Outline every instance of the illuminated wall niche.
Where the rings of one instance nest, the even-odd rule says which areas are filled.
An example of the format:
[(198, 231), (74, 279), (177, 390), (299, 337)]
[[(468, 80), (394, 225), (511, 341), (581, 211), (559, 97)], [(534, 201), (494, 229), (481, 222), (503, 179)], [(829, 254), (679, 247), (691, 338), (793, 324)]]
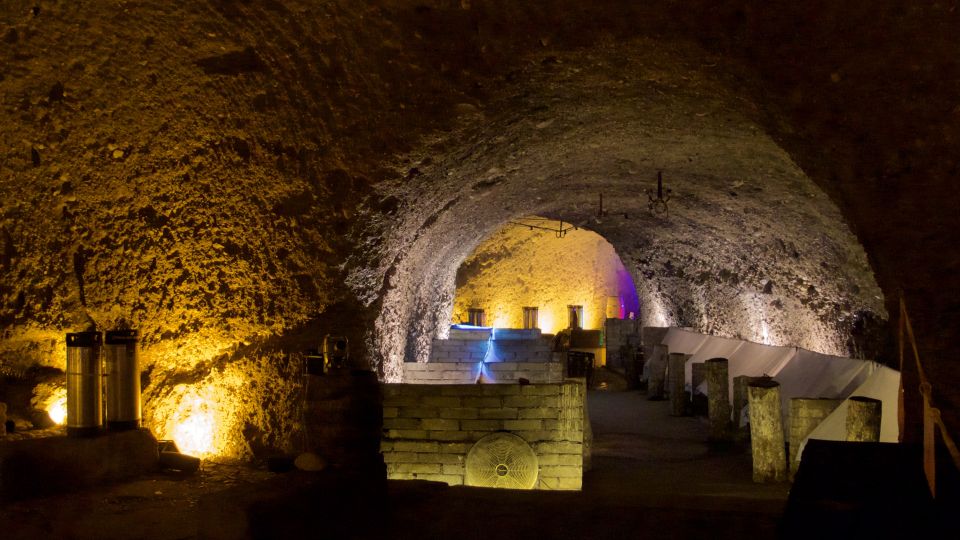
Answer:
[(524, 328), (524, 308), (537, 308), (536, 317), (539, 328), (545, 333), (554, 333), (568, 326), (568, 305), (583, 306), (582, 327), (586, 329), (602, 329), (605, 318), (628, 318), (631, 312), (638, 317), (639, 305), (633, 281), (612, 245), (599, 235), (586, 229), (569, 230), (563, 238), (557, 238), (556, 233), (508, 223), (481, 243), (458, 269), (452, 323), (468, 322), (470, 309), (484, 309), (488, 325), (503, 328)]

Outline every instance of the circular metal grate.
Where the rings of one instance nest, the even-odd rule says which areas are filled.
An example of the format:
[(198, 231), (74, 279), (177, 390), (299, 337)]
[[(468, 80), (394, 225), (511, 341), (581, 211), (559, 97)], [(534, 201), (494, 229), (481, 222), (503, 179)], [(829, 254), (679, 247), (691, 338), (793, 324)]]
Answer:
[(469, 486), (517, 489), (532, 489), (536, 483), (538, 475), (538, 458), (530, 446), (521, 437), (505, 432), (499, 432), (485, 436), (474, 445), (467, 455), (465, 484)]

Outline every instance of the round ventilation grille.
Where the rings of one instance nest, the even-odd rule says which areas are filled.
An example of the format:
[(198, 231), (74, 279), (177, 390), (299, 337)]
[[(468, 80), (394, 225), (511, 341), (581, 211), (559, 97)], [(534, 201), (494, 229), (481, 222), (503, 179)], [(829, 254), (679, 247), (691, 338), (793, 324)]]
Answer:
[(531, 447), (521, 438), (509, 433), (499, 432), (485, 436), (472, 447), (466, 457), (466, 471), (465, 484), (469, 486), (517, 489), (533, 489), (538, 475), (538, 459)]

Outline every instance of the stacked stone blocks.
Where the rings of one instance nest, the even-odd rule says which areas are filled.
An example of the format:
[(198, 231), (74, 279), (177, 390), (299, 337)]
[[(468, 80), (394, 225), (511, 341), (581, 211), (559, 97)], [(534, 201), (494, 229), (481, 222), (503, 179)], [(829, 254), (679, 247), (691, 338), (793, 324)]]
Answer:
[(384, 421), (381, 447), (389, 479), (418, 479), (444, 482), (451, 485), (459, 485), (464, 483), (466, 456), (472, 446), (483, 437), (496, 431), (508, 431), (524, 439), (538, 455), (540, 468), (536, 489), (580, 489), (582, 480), (585, 389), (582, 381), (531, 385), (384, 385)]

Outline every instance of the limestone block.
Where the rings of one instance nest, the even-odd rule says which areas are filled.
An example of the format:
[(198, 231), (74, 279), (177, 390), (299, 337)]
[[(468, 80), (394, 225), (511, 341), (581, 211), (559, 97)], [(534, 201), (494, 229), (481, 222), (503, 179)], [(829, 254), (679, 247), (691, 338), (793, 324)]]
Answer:
[(559, 418), (560, 414), (559, 408), (541, 407), (534, 408), (530, 408), (520, 409), (518, 419), (555, 419)]
[(72, 438), (63, 436), (7, 441), (0, 445), (0, 497), (13, 496), (17, 497), (52, 493), (97, 485), (142, 475), (158, 469), (158, 451), (157, 442), (147, 428), (87, 438)]
[(503, 420), (493, 419), (482, 419), (478, 420), (461, 420), (461, 426), (463, 430), (478, 431), (494, 431), (504, 429)]
[(516, 384), (506, 384), (504, 385), (481, 385), (482, 391), (484, 395), (497, 396), (517, 395), (521, 393), (521, 386)]
[(879, 442), (882, 411), (882, 400), (861, 396), (854, 396), (847, 400), (848, 406), (846, 416), (846, 440), (854, 442)]
[(522, 395), (520, 396), (505, 396), (502, 401), (503, 407), (529, 408), (538, 407), (541, 402), (539, 396), (531, 395)]
[(497, 397), (491, 397), (487, 396), (485, 397), (463, 397), (462, 402), (464, 407), (475, 407), (481, 409), (481, 416), (482, 414), (482, 409), (493, 408), (499, 408), (502, 404), (501, 398)]
[(648, 398), (654, 400), (664, 399), (664, 387), (666, 371), (666, 359), (668, 352), (667, 347), (663, 345), (654, 345), (649, 362), (650, 368), (649, 372), (648, 393)]
[(432, 418), (439, 417), (439, 408), (420, 407), (416, 406), (412, 407), (405, 407), (407, 406), (398, 408), (398, 416), (404, 418)]
[(434, 441), (395, 441), (393, 444), (393, 451), (398, 452), (432, 453), (440, 452), (440, 444)]
[(497, 407), (495, 408), (486, 408), (478, 409), (477, 412), (480, 419), (517, 419), (519, 416), (519, 409), (512, 407)]
[(690, 355), (679, 353), (670, 353), (668, 358), (669, 382), (669, 389), (671, 405), (671, 414), (674, 416), (682, 416), (686, 414), (687, 405), (687, 401), (685, 389), (684, 369), (686, 362), (690, 359)]
[(441, 395), (446, 396), (479, 396), (483, 395), (483, 391), (482, 386), (474, 384), (467, 385), (445, 385), (441, 387)]
[(478, 409), (469, 407), (463, 407), (459, 408), (450, 408), (440, 409), (439, 414), (440, 418), (459, 419), (476, 419), (480, 417)]
[(422, 428), (421, 420), (418, 418), (384, 418), (383, 423), (383, 429), (402, 429), (417, 430)]
[(788, 448), (791, 480), (799, 467), (798, 452), (801, 443), (843, 400), (829, 399), (793, 398), (790, 401), (790, 431)]
[(401, 439), (427, 439), (428, 435), (426, 431), (422, 430), (399, 430), (391, 429), (389, 430), (385, 430), (390, 438)]
[(456, 454), (465, 456), (468, 451), (472, 447), (473, 443), (452, 442), (450, 443), (439, 443), (439, 452), (446, 454)]
[(780, 386), (777, 382), (767, 379), (752, 382), (748, 387), (753, 465), (753, 482), (781, 482), (787, 480), (787, 469), (781, 411)]
[(714, 358), (706, 361), (707, 369), (708, 401), (708, 410), (710, 425), (710, 437), (714, 440), (728, 440), (730, 436), (730, 424), (731, 408), (729, 398), (728, 360), (724, 358)]
[(438, 407), (455, 408), (461, 406), (461, 400), (459, 397), (451, 396), (428, 396), (423, 398), (422, 402), (424, 406), (431, 407)]
[(542, 421), (538, 419), (527, 419), (523, 420), (504, 420), (503, 423), (504, 429), (509, 431), (520, 430), (538, 430), (542, 429)]
[(383, 454), (384, 463), (415, 462), (418, 460), (418, 454), (413, 452), (404, 452), (384, 451)]
[(465, 431), (448, 430), (446, 431), (432, 431), (428, 432), (428, 438), (442, 442), (470, 440), (474, 438), (471, 434), (471, 432)]
[(454, 431), (460, 429), (460, 421), (455, 419), (441, 418), (425, 418), (420, 421), (423, 429), (431, 431)]

